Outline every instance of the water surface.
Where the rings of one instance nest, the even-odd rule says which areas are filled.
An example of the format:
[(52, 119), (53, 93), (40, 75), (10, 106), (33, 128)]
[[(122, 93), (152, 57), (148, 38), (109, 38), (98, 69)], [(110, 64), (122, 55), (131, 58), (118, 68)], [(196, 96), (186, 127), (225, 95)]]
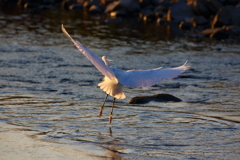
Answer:
[[(217, 42), (210, 40), (200, 41), (183, 38), (176, 38), (168, 27), (159, 26), (155, 24), (145, 24), (135, 19), (123, 19), (121, 23), (105, 23), (108, 17), (96, 16), (69, 12), (47, 11), (39, 15), (18, 14), (0, 16), (0, 105), (0, 120), (6, 123), (41, 132), (36, 136), (42, 140), (56, 143), (71, 144), (80, 150), (85, 146), (90, 146), (89, 150), (98, 150), (105, 154), (97, 158), (132, 159), (238, 159), (240, 153), (239, 149), (240, 145), (240, 99), (240, 81), (239, 77), (240, 59), (240, 50), (238, 42)], [(73, 38), (77, 40), (100, 56), (104, 55), (113, 60), (109, 64), (122, 70), (137, 69), (148, 69), (160, 67), (176, 67), (182, 65), (187, 59), (192, 67), (176, 79), (164, 82), (149, 88), (124, 89), (127, 98), (123, 100), (117, 100), (115, 104), (113, 124), (109, 126), (108, 121), (112, 98), (108, 99), (102, 118), (97, 117), (105, 95), (97, 86), (103, 77), (97, 70), (74, 46), (63, 34), (60, 29), (62, 22)], [(128, 100), (133, 97), (160, 94), (162, 93), (170, 94), (182, 99), (182, 102), (175, 102), (162, 103), (152, 102), (142, 105), (128, 105)]]

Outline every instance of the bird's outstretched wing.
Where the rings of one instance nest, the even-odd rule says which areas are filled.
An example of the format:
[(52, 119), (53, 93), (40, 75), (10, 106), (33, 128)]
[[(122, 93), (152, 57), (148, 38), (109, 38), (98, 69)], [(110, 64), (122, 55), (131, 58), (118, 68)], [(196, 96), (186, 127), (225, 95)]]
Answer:
[(186, 63), (181, 66), (174, 68), (170, 68), (164, 69), (158, 68), (150, 70), (131, 70), (123, 73), (122, 76), (117, 77), (120, 84), (125, 85), (131, 88), (140, 87), (148, 87), (158, 83), (162, 81), (163, 80), (168, 80), (176, 77), (189, 68), (189, 66), (186, 61)]
[(80, 42), (73, 40), (69, 34), (68, 34), (63, 25), (62, 23), (62, 28), (61, 26), (63, 32), (74, 44), (78, 49), (81, 52), (89, 59), (92, 63), (102, 74), (106, 76), (110, 79), (113, 80), (117, 85), (118, 81), (115, 76), (112, 70), (112, 69), (105, 65), (105, 64), (102, 59), (95, 54), (90, 50), (84, 47)]

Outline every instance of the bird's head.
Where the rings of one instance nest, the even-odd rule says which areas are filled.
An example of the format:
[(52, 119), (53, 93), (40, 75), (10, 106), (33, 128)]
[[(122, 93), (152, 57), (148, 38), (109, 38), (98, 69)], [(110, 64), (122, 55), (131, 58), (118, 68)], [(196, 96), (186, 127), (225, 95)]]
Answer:
[(102, 60), (104, 61), (105, 65), (109, 66), (108, 65), (108, 61), (113, 61), (109, 59), (108, 60), (106, 56), (102, 56)]

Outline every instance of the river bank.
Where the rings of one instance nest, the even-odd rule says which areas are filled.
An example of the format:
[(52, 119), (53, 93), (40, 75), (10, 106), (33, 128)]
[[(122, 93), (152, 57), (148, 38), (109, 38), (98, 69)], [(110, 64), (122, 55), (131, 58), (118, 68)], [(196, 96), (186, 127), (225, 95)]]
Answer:
[(100, 152), (96, 152), (92, 150), (86, 150), (86, 146), (82, 148), (82, 150), (77, 149), (72, 145), (67, 144), (46, 142), (37, 138), (37, 135), (41, 134), (40, 132), (29, 129), (25, 129), (21, 127), (15, 126), (0, 122), (0, 159), (3, 160), (17, 159), (18, 160), (40, 160), (44, 159), (59, 160), (64, 160), (68, 159), (69, 160), (89, 159), (93, 160), (96, 159), (100, 160), (102, 156), (105, 159), (109, 158), (104, 155), (104, 151)]

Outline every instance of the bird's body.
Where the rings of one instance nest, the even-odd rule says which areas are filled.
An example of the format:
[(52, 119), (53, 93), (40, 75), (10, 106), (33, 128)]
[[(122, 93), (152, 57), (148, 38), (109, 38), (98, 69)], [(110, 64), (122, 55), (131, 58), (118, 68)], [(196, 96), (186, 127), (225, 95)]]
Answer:
[[(79, 50), (81, 52), (86, 56), (101, 73), (105, 76), (102, 82), (101, 81), (98, 85), (107, 95), (104, 102), (105, 103), (106, 99), (108, 95), (114, 97), (113, 104), (114, 105), (115, 98), (118, 99), (122, 99), (126, 98), (126, 97), (122, 89), (124, 85), (130, 88), (143, 87), (148, 87), (158, 83), (162, 81), (163, 80), (168, 80), (176, 77), (189, 68), (186, 61), (186, 63), (185, 63), (181, 66), (174, 68), (169, 68), (165, 69), (159, 68), (148, 70), (135, 70), (123, 71), (119, 69), (112, 67), (108, 66), (108, 62), (109, 60), (104, 56), (103, 55), (102, 59), (95, 54), (91, 51), (83, 46), (82, 44), (77, 41), (73, 40), (62, 25), (62, 30), (65, 35), (72, 41)], [(111, 124), (112, 117), (113, 105), (112, 108), (110, 115), (110, 122)], [(103, 105), (100, 111), (99, 116), (103, 115), (102, 114), (104, 104)]]

